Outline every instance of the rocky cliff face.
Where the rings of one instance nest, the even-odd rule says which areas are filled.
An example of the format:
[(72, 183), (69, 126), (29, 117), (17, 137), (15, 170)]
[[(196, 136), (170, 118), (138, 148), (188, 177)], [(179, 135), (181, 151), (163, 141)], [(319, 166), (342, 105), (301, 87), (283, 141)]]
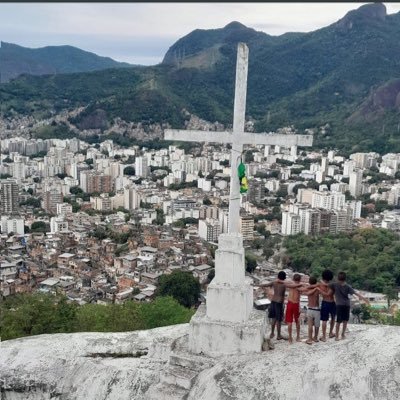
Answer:
[(1, 343), (0, 362), (0, 384), (2, 400), (24, 399), (29, 400), (50, 399), (67, 400), (180, 399), (194, 400), (259, 399), (293, 400), (302, 398), (356, 400), (398, 400), (400, 391), (400, 329), (393, 327), (350, 326), (351, 331), (346, 340), (338, 342), (317, 343), (310, 346), (301, 343), (290, 345), (286, 342), (277, 343), (275, 350), (253, 355), (233, 356), (214, 360), (187, 354), (185, 347), (188, 325), (175, 326), (130, 333), (91, 333), (44, 335)]

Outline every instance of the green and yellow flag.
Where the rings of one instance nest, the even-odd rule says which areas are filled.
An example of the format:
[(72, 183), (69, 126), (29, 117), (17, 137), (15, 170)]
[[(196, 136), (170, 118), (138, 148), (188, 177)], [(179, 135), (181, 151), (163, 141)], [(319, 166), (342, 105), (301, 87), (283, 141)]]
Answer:
[(238, 174), (240, 185), (240, 194), (247, 193), (248, 189), (248, 181), (246, 175), (245, 165), (242, 163), (240, 163), (238, 167)]

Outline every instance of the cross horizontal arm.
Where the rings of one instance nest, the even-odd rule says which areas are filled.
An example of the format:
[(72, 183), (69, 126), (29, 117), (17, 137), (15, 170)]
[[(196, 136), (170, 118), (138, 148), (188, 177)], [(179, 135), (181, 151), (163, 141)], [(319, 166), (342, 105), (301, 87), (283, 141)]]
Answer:
[(186, 130), (166, 129), (164, 132), (164, 136), (165, 140), (174, 140), (192, 142), (204, 142), (227, 143), (232, 143), (232, 132), (222, 131), (212, 131), (190, 130)]
[(306, 146), (304, 147), (312, 146), (313, 139), (313, 135), (282, 134), (268, 133), (253, 133), (245, 132), (240, 135), (239, 141), (243, 144), (265, 145), (269, 145), (290, 146), (296, 145), (297, 146)]
[[(259, 133), (254, 133), (244, 132), (236, 136), (239, 136), (235, 139), (241, 144), (268, 145), (292, 146), (294, 145), (307, 147), (312, 145), (313, 139), (313, 135), (308, 135)], [(215, 131), (185, 130), (165, 129), (165, 140), (175, 140), (191, 142), (204, 142), (227, 143), (233, 143), (233, 133), (226, 131), (219, 132)]]

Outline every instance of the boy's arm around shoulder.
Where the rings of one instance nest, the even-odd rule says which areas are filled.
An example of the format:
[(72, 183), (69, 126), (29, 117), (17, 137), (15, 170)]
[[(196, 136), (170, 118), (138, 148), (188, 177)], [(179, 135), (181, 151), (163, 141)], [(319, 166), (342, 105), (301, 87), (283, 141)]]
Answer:
[(275, 282), (270, 282), (266, 283), (261, 283), (256, 286), (263, 287), (272, 287), (274, 283)]

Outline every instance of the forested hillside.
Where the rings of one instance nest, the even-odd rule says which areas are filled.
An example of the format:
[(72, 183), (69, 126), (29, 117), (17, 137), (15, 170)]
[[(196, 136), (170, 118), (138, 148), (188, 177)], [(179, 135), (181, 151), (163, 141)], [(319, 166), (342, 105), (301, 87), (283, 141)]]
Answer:
[(184, 126), (183, 108), (206, 120), (231, 124), (233, 102), (236, 49), (238, 41), (246, 42), (250, 49), (247, 116), (255, 121), (257, 130), (268, 131), (284, 126), (293, 125), (301, 132), (308, 127), (315, 131), (315, 144), (320, 147), (338, 147), (351, 152), (373, 150), (381, 152), (400, 151), (400, 13), (387, 15), (384, 4), (376, 3), (361, 6), (330, 26), (308, 33), (290, 33), (279, 36), (271, 36), (234, 22), (221, 29), (207, 30), (196, 30), (176, 42), (167, 52), (162, 64), (150, 67), (137, 67), (46, 77), (25, 76), (0, 86), (0, 112), (8, 118), (18, 113), (36, 113), (40, 115), (81, 106), (88, 107), (74, 122), (78, 125), (100, 112), (108, 122), (117, 117), (136, 122), (167, 122), (178, 129)]

